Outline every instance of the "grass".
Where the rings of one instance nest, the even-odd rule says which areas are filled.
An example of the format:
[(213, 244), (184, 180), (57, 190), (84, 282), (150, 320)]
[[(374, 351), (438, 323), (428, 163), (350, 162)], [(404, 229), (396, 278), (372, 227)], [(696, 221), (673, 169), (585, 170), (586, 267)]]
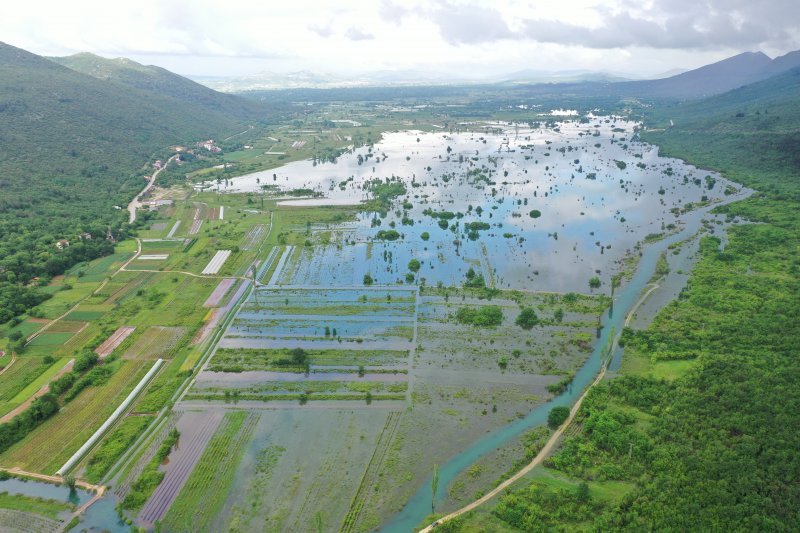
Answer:
[(74, 506), (71, 504), (54, 500), (22, 495), (13, 495), (3, 492), (0, 495), (0, 509), (9, 509), (44, 516), (51, 519), (58, 520), (60, 513), (74, 510)]
[(228, 496), (228, 492), (258, 417), (257, 414), (238, 411), (226, 414), (220, 427), (212, 438), (178, 496), (170, 508), (164, 520), (164, 524), (168, 530), (210, 531), (214, 521)]
[[(258, 370), (287, 370), (286, 365), (279, 365), (278, 361), (291, 359), (290, 349), (279, 349), (269, 350), (265, 349), (219, 348), (209, 363), (208, 370), (223, 372), (236, 372)], [(367, 350), (339, 350), (326, 349), (322, 350), (305, 350), (312, 365), (372, 365), (398, 363), (403, 361), (407, 356), (407, 352), (401, 351)]]
[(650, 357), (645, 356), (641, 354), (632, 347), (627, 347), (620, 368), (620, 373), (624, 374), (645, 376), (672, 381), (687, 374), (697, 363), (697, 359), (663, 360), (654, 360)]
[(39, 335), (28, 344), (31, 346), (59, 346), (67, 342), (74, 334), (74, 332), (49, 332), (49, 331)]
[[(49, 383), (55, 374), (57, 374), (68, 362), (68, 358), (63, 358), (57, 360), (48, 368), (35, 379), (26, 386), (11, 399), (6, 403), (0, 407), (0, 415), (4, 414), (24, 402), (45, 385)], [(15, 365), (20, 363), (18, 361)]]
[(24, 357), (18, 357), (15, 363), (0, 376), (0, 402), (13, 402), (17, 395), (32, 383), (49, 368), (57, 367), (57, 362), (50, 367), (43, 364), (42, 359), (35, 357), (26, 356)]
[(149, 368), (149, 363), (136, 361), (125, 361), (105, 385), (97, 387), (89, 387), (68, 403), (55, 415), (33, 431), (24, 439), (12, 447), (0, 456), (0, 464), (7, 466), (19, 466), (24, 470), (47, 473), (54, 473), (83, 444), (106, 419), (141, 379)]
[(92, 483), (98, 483), (128, 448), (140, 435), (154, 418), (150, 416), (132, 416), (124, 419), (91, 455), (87, 463), (85, 474), (86, 479)]

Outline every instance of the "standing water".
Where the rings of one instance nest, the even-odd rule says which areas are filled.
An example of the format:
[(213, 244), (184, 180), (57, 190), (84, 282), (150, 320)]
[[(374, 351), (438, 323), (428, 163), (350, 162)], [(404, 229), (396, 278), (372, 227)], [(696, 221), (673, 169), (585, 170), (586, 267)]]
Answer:
[[(681, 232), (645, 247), (637, 269), (632, 279), (615, 295), (613, 315), (606, 312), (603, 318), (604, 327), (591, 355), (583, 367), (579, 370), (567, 391), (531, 411), (527, 416), (492, 433), (477, 441), (438, 469), (439, 481), (435, 501), (440, 502), (446, 498), (448, 485), (463, 471), (478, 460), (528, 430), (546, 423), (549, 410), (556, 406), (570, 406), (575, 402), (587, 385), (591, 383), (601, 369), (604, 352), (612, 339), (611, 335), (620, 332), (627, 314), (632, 311), (640, 295), (654, 272), (658, 258), (670, 245), (691, 237), (700, 228), (702, 220), (715, 205), (690, 213), (685, 219), (686, 226)], [(430, 477), (409, 500), (403, 509), (392, 518), (381, 530), (386, 533), (406, 533), (419, 526), (423, 519), (430, 514), (432, 497)], [(743, 191), (726, 199), (723, 203), (727, 203), (747, 197), (753, 191)]]

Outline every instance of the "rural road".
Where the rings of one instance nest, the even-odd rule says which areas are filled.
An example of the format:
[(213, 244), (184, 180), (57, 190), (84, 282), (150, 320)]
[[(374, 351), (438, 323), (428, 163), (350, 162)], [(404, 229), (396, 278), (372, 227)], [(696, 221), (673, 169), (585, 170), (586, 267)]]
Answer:
[(438, 526), (471, 511), (492, 499), (528, 473), (543, 462), (546, 457), (550, 454), (565, 430), (567, 429), (573, 420), (586, 396), (593, 387), (602, 380), (605, 374), (605, 367), (604, 365), (592, 383), (583, 393), (572, 407), (568, 418), (553, 434), (545, 445), (531, 462), (510, 478), (479, 499), (458, 510), (443, 517), (433, 523), (420, 531), (420, 533), (430, 533)]
[(167, 167), (169, 163), (175, 160), (180, 154), (175, 154), (169, 158), (162, 168), (155, 171), (150, 178), (147, 185), (144, 188), (129, 204), (127, 208), (129, 215), (129, 225), (136, 221), (136, 211), (141, 205), (140, 198), (154, 186), (156, 178), (161, 171)]
[[(438, 526), (471, 511), (495, 497), (542, 463), (547, 456), (551, 453), (561, 437), (572, 422), (589, 391), (604, 378), (607, 366), (603, 365), (595, 380), (588, 386), (572, 407), (567, 419), (553, 434), (544, 446), (531, 462), (510, 478), (479, 499), (439, 519), (420, 531), (420, 533), (430, 533)], [(639, 307), (649, 296), (652, 292), (659, 288), (659, 282), (664, 278), (662, 277), (640, 298), (627, 315), (624, 325), (628, 326)], [(615, 338), (612, 345), (612, 351), (617, 342), (617, 338)]]

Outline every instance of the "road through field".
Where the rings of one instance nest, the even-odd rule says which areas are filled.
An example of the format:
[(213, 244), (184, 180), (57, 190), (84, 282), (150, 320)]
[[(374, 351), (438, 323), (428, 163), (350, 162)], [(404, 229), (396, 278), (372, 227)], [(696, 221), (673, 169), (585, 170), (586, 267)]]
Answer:
[[(603, 365), (595, 380), (584, 391), (572, 407), (567, 419), (553, 434), (544, 446), (531, 462), (513, 476), (479, 499), (441, 518), (420, 531), (420, 533), (429, 533), (437, 526), (449, 521), (471, 511), (495, 497), (542, 463), (547, 456), (551, 453), (565, 431), (569, 428), (583, 401), (593, 387), (603, 380), (607, 367)], [(623, 326), (627, 327), (638, 309), (642, 304), (659, 286), (657, 281), (635, 304), (626, 316)], [(611, 352), (616, 347), (621, 331), (613, 340)]]
[(570, 425), (578, 411), (583, 401), (591, 389), (603, 379), (606, 370), (604, 365), (594, 381), (583, 393), (574, 404), (567, 419), (553, 434), (544, 446), (531, 462), (510, 478), (505, 481), (481, 498), (456, 511), (445, 516), (423, 529), (420, 533), (428, 533), (434, 530), (435, 527), (473, 510), (479, 506), (495, 497), (527, 474), (537, 466), (541, 464), (544, 460), (552, 451), (558, 442), (564, 432)]
[(176, 159), (180, 154), (173, 154), (162, 167), (154, 172), (150, 178), (147, 185), (143, 189), (129, 204), (127, 207), (129, 214), (129, 224), (133, 224), (136, 219), (136, 210), (142, 205), (140, 200), (142, 196), (152, 188), (159, 173), (166, 168), (168, 164)]

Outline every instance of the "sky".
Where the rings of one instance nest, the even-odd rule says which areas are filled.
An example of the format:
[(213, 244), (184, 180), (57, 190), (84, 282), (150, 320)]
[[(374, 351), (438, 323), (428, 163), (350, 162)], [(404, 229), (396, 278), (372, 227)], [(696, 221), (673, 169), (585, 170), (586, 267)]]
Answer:
[(135, 0), (17, 1), (4, 6), (0, 23), (0, 41), (43, 55), (65, 55), (86, 51), (107, 57), (127, 57), (142, 63), (158, 65), (187, 76), (244, 76), (258, 73), (308, 71), (344, 76), (373, 71), (419, 71), (463, 78), (491, 77), (521, 70), (550, 71), (589, 70), (650, 77), (670, 70), (695, 68), (745, 51), (763, 51), (772, 57), (800, 48), (800, 7), (797, 0), (371, 0)]

